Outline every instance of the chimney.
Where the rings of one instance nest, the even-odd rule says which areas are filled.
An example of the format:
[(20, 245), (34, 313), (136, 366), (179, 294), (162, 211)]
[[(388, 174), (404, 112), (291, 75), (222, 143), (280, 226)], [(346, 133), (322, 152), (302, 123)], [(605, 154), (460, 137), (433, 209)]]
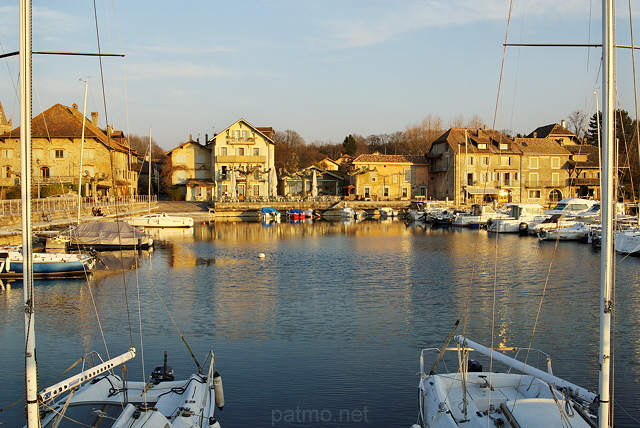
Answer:
[(94, 126), (98, 127), (99, 123), (98, 122), (98, 112), (91, 112), (91, 122)]
[(564, 128), (566, 128), (566, 120), (561, 120), (561, 126)]

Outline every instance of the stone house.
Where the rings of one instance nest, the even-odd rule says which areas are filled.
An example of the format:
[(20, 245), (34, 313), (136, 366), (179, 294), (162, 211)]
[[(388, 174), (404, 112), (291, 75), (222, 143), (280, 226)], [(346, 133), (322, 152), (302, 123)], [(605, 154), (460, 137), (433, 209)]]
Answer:
[(188, 201), (203, 200), (211, 200), (215, 195), (216, 185), (212, 178), (211, 161), (212, 163), (211, 149), (202, 145), (197, 141), (193, 140), (192, 135), (190, 135), (188, 141), (173, 149), (165, 153), (169, 161), (166, 164), (164, 173), (169, 175), (171, 184), (180, 188), (183, 197)]
[[(83, 120), (83, 116), (75, 103), (72, 107), (56, 104), (32, 119), (32, 153), (33, 183), (39, 189), (43, 186), (59, 185), (68, 187), (82, 185), (82, 195), (96, 198), (114, 196), (131, 196), (137, 194), (138, 177), (142, 161), (142, 156), (129, 148), (124, 134), (109, 127), (104, 131), (98, 126), (98, 112), (91, 113), (91, 120)], [(0, 135), (0, 186), (13, 186), (19, 184), (20, 158), (20, 128), (18, 127)], [(83, 128), (84, 121), (84, 144), (82, 140)]]
[(450, 201), (457, 205), (497, 201), (504, 203), (520, 201), (520, 163), (522, 156), (522, 151), (513, 139), (495, 130), (480, 129), (451, 128), (434, 141), (427, 155), (430, 163), (429, 198)]
[(563, 119), (560, 124), (555, 123), (539, 127), (526, 137), (531, 138), (539, 137), (551, 139), (571, 153), (570, 158), (566, 165), (568, 174), (567, 191), (562, 197), (574, 197), (600, 199), (600, 175), (599, 148), (595, 146), (582, 141), (573, 133), (566, 128), (566, 123)]
[(183, 189), (184, 198), (188, 201), (201, 200), (213, 200), (227, 197), (242, 200), (246, 198), (261, 198), (276, 195), (277, 178), (274, 163), (275, 144), (272, 139), (274, 132), (271, 127), (255, 127), (243, 119), (240, 119), (221, 132), (215, 135), (203, 145), (193, 139), (165, 153), (170, 159), (171, 170), (169, 171), (172, 185), (179, 186)]
[(345, 181), (344, 177), (336, 173), (336, 171), (329, 171), (317, 166), (311, 166), (291, 174), (286, 174), (279, 177), (278, 190), (279, 194), (286, 196), (292, 196), (296, 195), (303, 196), (308, 196), (312, 195), (313, 185), (313, 178), (314, 172), (316, 177), (316, 185), (318, 196), (328, 195), (339, 196), (344, 194), (344, 187)]
[(516, 138), (515, 140), (523, 154), (520, 168), (522, 201), (528, 203), (537, 203), (548, 206), (570, 195), (569, 186), (569, 163), (572, 153), (552, 139), (548, 138)]
[(375, 152), (374, 154), (362, 154), (353, 159), (347, 171), (350, 181), (348, 187), (349, 195), (358, 199), (387, 200), (418, 198), (427, 198), (427, 191), (429, 172), (428, 159), (423, 156), (401, 155), (383, 155)]

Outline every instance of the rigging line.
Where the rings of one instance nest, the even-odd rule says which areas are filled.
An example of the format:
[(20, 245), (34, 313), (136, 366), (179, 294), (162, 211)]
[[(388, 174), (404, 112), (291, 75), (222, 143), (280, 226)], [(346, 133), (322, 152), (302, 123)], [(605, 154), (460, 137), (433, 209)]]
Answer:
[(166, 312), (174, 326), (180, 337), (184, 343), (187, 349), (195, 363), (198, 368), (199, 372), (202, 373), (202, 368), (192, 351), (184, 336), (180, 330), (174, 318), (168, 308), (162, 296), (153, 282), (150, 284), (157, 295), (166, 311)]
[(498, 91), (497, 95), (493, 121), (492, 128), (495, 129), (497, 120), (497, 113), (499, 109), (499, 102), (501, 95), (501, 90), (503, 85), (504, 69), (507, 46), (506, 48), (506, 42), (508, 39), (509, 29), (513, 8), (513, 0), (511, 0), (509, 6), (508, 16), (506, 29), (505, 34), (505, 44), (503, 47), (503, 51), (499, 78)]
[[(635, 54), (635, 49), (632, 49), (631, 52), (632, 63), (633, 89), (634, 98), (635, 116), (635, 123), (636, 143), (638, 147), (638, 156), (640, 160), (640, 130), (638, 126), (639, 107), (638, 104), (638, 95), (636, 67)], [(632, 5), (631, 0), (628, 0), (629, 14), (629, 19), (630, 37), (631, 45), (635, 46), (633, 26), (632, 16)], [(633, 177), (631, 175), (631, 191), (634, 196), (634, 200), (636, 198)]]

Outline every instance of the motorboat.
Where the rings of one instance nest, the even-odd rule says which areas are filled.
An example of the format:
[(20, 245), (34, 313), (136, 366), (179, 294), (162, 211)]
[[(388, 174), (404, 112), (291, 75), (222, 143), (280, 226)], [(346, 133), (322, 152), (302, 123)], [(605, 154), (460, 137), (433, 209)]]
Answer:
[(379, 210), (380, 217), (384, 219), (389, 218), (395, 218), (399, 217), (399, 211), (390, 207), (380, 207)]
[(549, 210), (544, 211), (548, 215), (553, 215), (558, 214), (566, 216), (576, 216), (591, 209), (594, 205), (599, 204), (596, 200), (592, 200), (577, 198), (567, 198), (559, 201), (555, 207)]
[(329, 219), (359, 220), (365, 219), (367, 215), (365, 211), (361, 210), (356, 210), (350, 207), (344, 207), (344, 208), (333, 210), (328, 210), (323, 213), (322, 217)]
[[(32, 257), (33, 273), (34, 277), (63, 277), (82, 276), (90, 271), (94, 268), (96, 260), (94, 256), (80, 253), (61, 253), (33, 252)], [(24, 261), (22, 252), (20, 246), (16, 247), (8, 247), (0, 248), (0, 277), (22, 277), (24, 270)]]
[(583, 222), (574, 222), (573, 224), (566, 226), (552, 228), (548, 229), (543, 227), (539, 228), (540, 226), (544, 226), (545, 224), (539, 224), (536, 228), (537, 232), (536, 233), (540, 240), (546, 240), (577, 241), (582, 241), (587, 242), (591, 229), (591, 224)]
[(465, 227), (478, 228), (486, 225), (488, 220), (498, 218), (504, 216), (504, 214), (496, 212), (493, 208), (487, 205), (473, 204), (470, 212), (456, 213), (453, 218), (452, 225), (458, 227)]
[(135, 227), (169, 228), (172, 227), (191, 227), (194, 225), (194, 221), (192, 217), (184, 216), (175, 216), (164, 213), (153, 213), (135, 217), (124, 220), (129, 224)]
[(640, 255), (640, 228), (634, 228), (618, 231), (616, 234), (616, 243), (615, 247), (617, 252), (624, 254), (631, 254)]
[(487, 229), (489, 232), (502, 233), (526, 233), (536, 225), (542, 222), (551, 216), (546, 214), (543, 208), (540, 204), (530, 203), (516, 203), (507, 205), (507, 213), (505, 217), (490, 219), (487, 222)]
[(275, 221), (280, 221), (281, 215), (279, 211), (272, 207), (262, 207), (260, 210), (260, 221), (264, 222)]

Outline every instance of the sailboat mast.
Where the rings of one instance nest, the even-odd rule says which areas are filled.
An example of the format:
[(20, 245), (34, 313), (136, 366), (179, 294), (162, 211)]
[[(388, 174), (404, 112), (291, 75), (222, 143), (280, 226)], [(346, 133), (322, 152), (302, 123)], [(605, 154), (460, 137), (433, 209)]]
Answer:
[(37, 400), (37, 371), (35, 349), (35, 340), (33, 286), (33, 273), (31, 213), (31, 187), (32, 179), (31, 160), (32, 74), (32, 13), (30, 0), (20, 0), (20, 103), (21, 117), (20, 121), (21, 173), (21, 197), (22, 207), (21, 211), (23, 271), (23, 282), (25, 313), (25, 361), (26, 415), (28, 427), (39, 427), (39, 406)]
[(613, 0), (603, 0), (603, 9), (602, 13), (603, 25), (603, 97), (602, 158), (603, 162), (602, 171), (602, 230), (601, 253), (601, 266), (600, 337), (599, 361), (600, 365), (599, 388), (600, 402), (598, 419), (599, 427), (603, 428), (612, 426), (610, 418), (611, 408), (610, 403), (611, 347), (610, 339), (611, 333), (611, 314), (613, 310), (612, 291), (614, 272), (614, 227), (615, 206), (614, 181), (615, 129), (614, 123), (615, 43), (614, 4)]
[(150, 214), (151, 210), (151, 184), (152, 168), (151, 164), (152, 158), (152, 128), (150, 128), (149, 133), (149, 145), (148, 152), (149, 150), (148, 156), (149, 154), (148, 163), (149, 161), (148, 168), (148, 214)]
[(81, 211), (82, 201), (82, 187), (83, 165), (84, 146), (85, 142), (86, 116), (86, 112), (87, 96), (89, 79), (85, 80), (85, 81), (85, 86), (83, 108), (82, 121), (81, 144), (79, 170), (78, 193), (77, 221), (77, 224), (80, 224)]

